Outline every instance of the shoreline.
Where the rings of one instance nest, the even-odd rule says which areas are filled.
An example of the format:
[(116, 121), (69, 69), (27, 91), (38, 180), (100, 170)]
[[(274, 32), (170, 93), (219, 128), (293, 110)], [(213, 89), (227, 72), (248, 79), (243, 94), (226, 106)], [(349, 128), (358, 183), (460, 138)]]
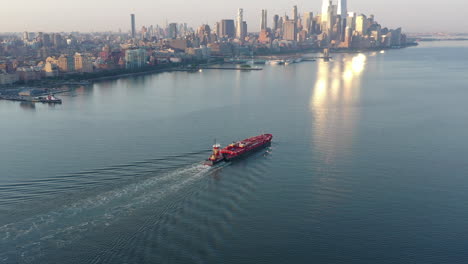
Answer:
[[(100, 77), (86, 78), (86, 76), (72, 75), (70, 80), (63, 79), (59, 80), (55, 79), (44, 79), (36, 83), (29, 84), (25, 83), (0, 86), (0, 90), (43, 89), (43, 88), (54, 89), (60, 88), (64, 86), (68, 86), (75, 87), (92, 85), (94, 83), (104, 81), (115, 80), (128, 77), (139, 76), (169, 72), (178, 71), (181, 69), (187, 70), (187, 66), (193, 65), (193, 63), (182, 63), (175, 65), (171, 65), (161, 68), (155, 69), (151, 67), (145, 68), (135, 72), (125, 72), (125, 70), (121, 70), (113, 74), (111, 71), (107, 72), (106, 71), (94, 73), (96, 75), (101, 74), (105, 76)], [(268, 59), (268, 57), (277, 57), (298, 56), (313, 53), (321, 53), (323, 49), (319, 48), (313, 48), (304, 50), (290, 51), (275, 53), (260, 54), (252, 56), (242, 56), (238, 58), (259, 59)], [(385, 50), (392, 50), (401, 49), (418, 46), (418, 43), (413, 43), (398, 47), (359, 49), (330, 49), (330, 53), (351, 54), (365, 52), (369, 52)], [(207, 61), (196, 65), (193, 69), (197, 69), (211, 64), (221, 64), (225, 63), (224, 58), (222, 62), (220, 59), (215, 59), (211, 62)], [(76, 80), (72, 78), (76, 76)]]

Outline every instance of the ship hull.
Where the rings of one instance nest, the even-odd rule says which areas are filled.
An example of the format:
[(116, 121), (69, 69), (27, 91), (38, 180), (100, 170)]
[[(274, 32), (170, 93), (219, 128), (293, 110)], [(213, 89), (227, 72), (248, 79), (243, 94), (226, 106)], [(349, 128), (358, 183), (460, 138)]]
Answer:
[(267, 142), (263, 144), (258, 146), (259, 147), (254, 148), (243, 153), (238, 155), (224, 155), (224, 160), (227, 162), (229, 162), (245, 158), (267, 147), (271, 146), (271, 142)]
[(205, 165), (210, 166), (214, 166), (220, 163), (225, 161), (225, 158), (220, 158), (222, 159), (214, 160), (206, 160), (204, 164)]
[(273, 136), (272, 134), (265, 134), (250, 138), (237, 142), (233, 143), (219, 151), (219, 144), (215, 144), (213, 149), (213, 153), (208, 160), (206, 160), (204, 164), (209, 166), (213, 166), (224, 161), (228, 162), (245, 157), (266, 147), (271, 145), (271, 143)]

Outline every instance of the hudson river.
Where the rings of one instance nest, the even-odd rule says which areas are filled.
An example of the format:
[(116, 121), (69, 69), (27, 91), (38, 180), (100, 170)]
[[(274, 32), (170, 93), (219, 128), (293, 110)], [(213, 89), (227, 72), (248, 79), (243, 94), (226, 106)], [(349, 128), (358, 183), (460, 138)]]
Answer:
[[(97, 83), (59, 96), (64, 104), (54, 106), (0, 101), (0, 263), (221, 263), (232, 264), (255, 263), (275, 264), (294, 263), (468, 263), (468, 42), (434, 42), (407, 49), (357, 54), (334, 54), (331, 62), (306, 62), (285, 66), (265, 65), (263, 71), (246, 72), (207, 70), (200, 73), (164, 73)], [(223, 145), (261, 133), (273, 133), (272, 147), (243, 160), (211, 169), (200, 164), (208, 156), (214, 139)]]

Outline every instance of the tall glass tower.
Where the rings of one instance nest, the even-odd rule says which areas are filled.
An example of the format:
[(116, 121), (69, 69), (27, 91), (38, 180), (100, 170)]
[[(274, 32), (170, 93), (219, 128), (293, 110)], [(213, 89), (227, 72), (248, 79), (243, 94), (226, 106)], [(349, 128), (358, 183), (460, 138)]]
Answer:
[(236, 37), (242, 40), (245, 36), (244, 28), (243, 23), (243, 9), (239, 7), (238, 12), (236, 27)]
[(328, 20), (328, 15), (329, 9), (332, 4), (333, 3), (329, 0), (323, 0), (322, 6), (321, 19), (322, 23), (326, 23)]
[(342, 19), (346, 19), (347, 17), (347, 12), (348, 14), (347, 7), (347, 0), (339, 0), (338, 6), (338, 10), (337, 13)]

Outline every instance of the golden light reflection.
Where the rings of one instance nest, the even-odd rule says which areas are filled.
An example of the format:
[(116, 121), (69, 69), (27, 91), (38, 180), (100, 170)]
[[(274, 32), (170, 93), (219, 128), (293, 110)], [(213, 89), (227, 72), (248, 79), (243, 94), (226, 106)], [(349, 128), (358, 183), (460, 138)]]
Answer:
[(358, 118), (359, 112), (356, 106), (360, 98), (360, 84), (362, 75), (365, 71), (367, 59), (366, 55), (362, 54), (352, 55), (337, 55), (334, 61), (330, 62), (322, 61), (318, 62), (317, 80), (314, 86), (310, 102), (310, 110), (313, 115), (313, 143), (319, 157), (321, 157), (323, 164), (332, 166), (341, 156), (346, 154), (352, 144), (353, 136)]
[(329, 204), (338, 202), (340, 195), (350, 191), (346, 185), (343, 185), (339, 178), (348, 176), (343, 169), (343, 162), (351, 160), (353, 153), (352, 149), (360, 113), (359, 109), (361, 78), (365, 71), (367, 58), (365, 54), (351, 55), (342, 55), (338, 54), (332, 62), (318, 61), (317, 78), (311, 96), (309, 106), (312, 116), (312, 142), (314, 154), (313, 156), (315, 164), (320, 164), (316, 167), (317, 171), (318, 188), (332, 192), (339, 195), (325, 195), (316, 197), (317, 201), (322, 204), (324, 208), (328, 208)]

